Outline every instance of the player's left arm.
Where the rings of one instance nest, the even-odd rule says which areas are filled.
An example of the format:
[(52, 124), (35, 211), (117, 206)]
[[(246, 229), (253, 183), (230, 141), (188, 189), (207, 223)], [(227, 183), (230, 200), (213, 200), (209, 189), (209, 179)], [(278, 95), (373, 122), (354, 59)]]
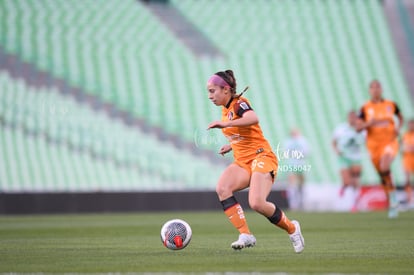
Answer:
[(395, 112), (393, 113), (397, 116), (398, 120), (398, 127), (396, 127), (396, 135), (398, 136), (400, 131), (403, 126), (404, 120), (402, 113), (401, 113), (399, 108), (397, 104), (395, 103), (394, 102), (395, 108)]
[(366, 129), (371, 126), (373, 121), (372, 120), (368, 121), (366, 121), (366, 116), (364, 107), (365, 106), (361, 107), (358, 117), (358, 118), (356, 121), (356, 123), (355, 128), (357, 132), (360, 132)]

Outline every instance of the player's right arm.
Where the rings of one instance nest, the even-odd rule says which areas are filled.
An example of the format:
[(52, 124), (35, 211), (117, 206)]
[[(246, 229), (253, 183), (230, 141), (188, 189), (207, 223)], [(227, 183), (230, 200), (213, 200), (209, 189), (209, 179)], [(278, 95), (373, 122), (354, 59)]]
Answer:
[(259, 123), (259, 121), (258, 117), (254, 111), (253, 110), (249, 110), (248, 112), (243, 113), (241, 117), (237, 119), (233, 120), (225, 121), (214, 121), (209, 124), (207, 129), (219, 128), (219, 129), (231, 127), (244, 127), (254, 125)]
[(230, 144), (226, 144), (224, 145), (220, 148), (219, 153), (220, 154), (223, 156), (227, 153), (231, 151), (232, 149), (231, 145)]
[(337, 155), (340, 155), (341, 154), (338, 148), (336, 139), (333, 139), (332, 141), (332, 145), (334, 150)]
[(341, 153), (338, 147), (338, 143), (337, 141), (339, 134), (339, 125), (334, 131), (332, 139), (332, 145), (334, 150), (337, 155), (340, 155)]

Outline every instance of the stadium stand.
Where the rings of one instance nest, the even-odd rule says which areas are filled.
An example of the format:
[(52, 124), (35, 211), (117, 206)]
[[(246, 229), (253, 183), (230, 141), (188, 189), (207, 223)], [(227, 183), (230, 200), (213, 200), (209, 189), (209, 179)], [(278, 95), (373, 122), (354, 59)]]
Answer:
[(414, 22), (414, 5), (411, 3), (405, 3), (409, 6), (406, 7), (401, 0), (399, 0), (398, 3), (398, 14), (401, 21), (402, 26), (408, 41), (407, 42), (411, 55), (409, 55), (412, 64), (414, 64), (414, 27), (412, 22)]
[[(313, 169), (309, 175), (311, 179), (317, 182), (329, 182), (336, 178), (337, 169), (330, 145), (332, 130), (336, 124), (344, 119), (344, 114), (351, 108), (357, 108), (368, 99), (367, 84), (373, 78), (381, 79), (385, 87), (385, 96), (395, 99), (407, 116), (412, 115), (412, 102), (408, 95), (398, 64), (382, 11), (380, 1), (297, 1), (293, 2), (269, 1), (257, 1), (254, 6), (244, 2), (227, 1), (219, 4), (220, 8), (194, 1), (174, 1), (172, 2), (215, 42), (228, 57), (228, 63), (242, 73), (240, 79), (254, 83), (250, 96), (262, 118), (265, 129), (275, 145), (286, 137), (289, 127), (298, 126), (310, 140), (313, 147), (313, 155), (310, 161)], [(364, 181), (373, 182), (377, 180), (370, 166), (369, 161), (365, 160), (366, 171)], [(210, 20), (213, 17), (230, 19), (221, 21)]]
[[(2, 191), (81, 191), (140, 190), (180, 190), (184, 188), (201, 189), (211, 188), (211, 183), (208, 177), (217, 171), (208, 159), (196, 157), (190, 152), (186, 152), (160, 141), (155, 137), (130, 128), (118, 121), (112, 121), (103, 113), (98, 113), (72, 99), (61, 95), (57, 90), (37, 89), (26, 86), (23, 80), (13, 79), (5, 73), (0, 73), (0, 91), (1, 105), (0, 116), (2, 124), (2, 160), (1, 170), (2, 180), (0, 185)], [(202, 171), (210, 171), (209, 175)]]
[[(219, 118), (220, 111), (206, 99), (205, 82), (209, 75), (220, 70), (231, 68), (235, 71), (240, 91), (247, 84), (252, 88), (246, 95), (261, 118), (262, 128), (274, 147), (282, 146), (291, 127), (299, 127), (312, 144), (312, 154), (309, 163), (313, 169), (307, 175), (308, 180), (315, 183), (334, 183), (339, 181), (335, 157), (331, 148), (331, 135), (335, 126), (345, 119), (346, 112), (363, 104), (368, 99), (367, 84), (374, 77), (384, 82), (385, 96), (395, 100), (407, 116), (413, 116), (412, 102), (405, 86), (381, 7), (381, 2), (376, 0), (362, 1), (263, 1), (212, 1), (172, 0), (169, 5), (174, 7), (218, 48), (224, 57), (212, 58), (197, 58), (142, 2), (108, 0), (98, 4), (92, 1), (66, 1), (62, 0), (22, 1), (5, 0), (0, 3), (0, 44), (8, 54), (12, 54), (54, 77), (61, 78), (76, 87), (144, 120), (150, 125), (164, 129), (169, 135), (176, 135), (203, 148), (216, 151), (224, 141), (218, 131), (206, 133), (204, 129), (211, 120)], [(111, 119), (54, 89), (26, 86), (24, 79), (15, 79), (2, 72), (2, 151), (6, 151), (1, 169), (8, 172), (1, 176), (1, 190), (83, 190), (203, 188), (213, 188), (215, 180), (222, 167), (156, 139)], [(376, 182), (377, 178), (366, 157), (363, 182)], [(396, 179), (401, 179), (401, 171), (396, 167)], [(104, 146), (117, 140), (118, 147)], [(55, 166), (62, 159), (66, 168)], [(76, 110), (76, 116), (66, 115), (72, 110)], [(130, 166), (139, 162), (139, 170)], [(278, 179), (283, 180), (286, 174), (281, 173)], [(135, 150), (121, 149), (130, 146)], [(47, 133), (42, 139), (39, 133)]]
[(410, 22), (414, 22), (414, 4), (410, 1), (403, 1), (383, 0), (383, 8), (394, 44), (396, 53), (398, 57), (399, 62), (402, 69), (405, 81), (413, 99), (414, 99), (414, 58), (413, 35), (414, 25)]

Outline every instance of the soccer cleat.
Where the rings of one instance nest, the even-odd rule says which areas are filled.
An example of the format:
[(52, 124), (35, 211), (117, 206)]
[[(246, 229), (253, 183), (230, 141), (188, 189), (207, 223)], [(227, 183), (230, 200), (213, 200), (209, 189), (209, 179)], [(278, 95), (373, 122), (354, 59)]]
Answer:
[(238, 240), (232, 243), (231, 246), (232, 248), (236, 250), (240, 250), (246, 247), (251, 247), (255, 246), (256, 242), (256, 238), (252, 235), (250, 234), (242, 233), (241, 235), (240, 233)]
[(289, 235), (291, 241), (294, 249), (296, 253), (301, 253), (304, 249), (305, 244), (304, 239), (301, 232), (300, 225), (298, 221), (293, 220), (292, 222), (295, 226), (295, 232)]
[(388, 211), (388, 218), (393, 219), (398, 217), (399, 213), (397, 208), (391, 207), (390, 207)]
[(393, 191), (389, 193), (389, 203), (388, 216), (390, 219), (397, 218), (399, 213), (397, 212), (399, 211), (398, 208), (399, 204), (398, 200), (396, 196), (396, 192), (394, 191)]

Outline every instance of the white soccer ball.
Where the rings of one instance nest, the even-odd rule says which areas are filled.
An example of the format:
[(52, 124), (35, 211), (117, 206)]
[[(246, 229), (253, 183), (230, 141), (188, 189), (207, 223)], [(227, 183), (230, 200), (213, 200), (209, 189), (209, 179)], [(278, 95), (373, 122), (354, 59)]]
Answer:
[(168, 221), (162, 226), (161, 231), (161, 240), (164, 246), (172, 250), (179, 250), (183, 249), (190, 243), (192, 235), (192, 230), (188, 223), (180, 219), (174, 219)]

